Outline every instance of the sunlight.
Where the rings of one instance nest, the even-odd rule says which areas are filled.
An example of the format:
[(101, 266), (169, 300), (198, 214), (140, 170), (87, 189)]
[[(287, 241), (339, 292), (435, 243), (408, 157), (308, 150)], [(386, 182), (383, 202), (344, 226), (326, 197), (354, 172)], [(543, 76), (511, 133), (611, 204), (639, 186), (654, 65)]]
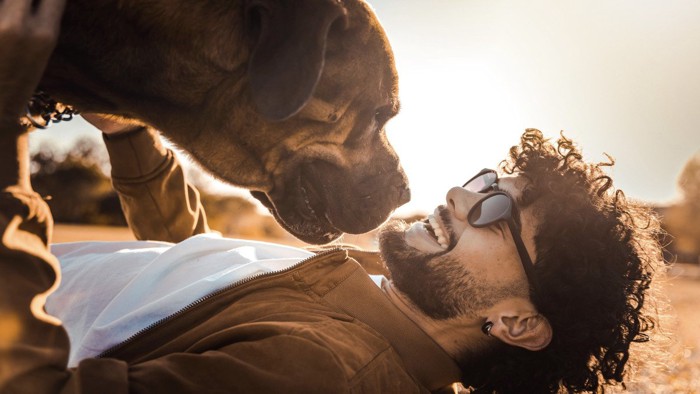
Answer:
[(485, 167), (495, 167), (511, 145), (515, 143), (522, 130), (518, 108), (514, 105), (512, 92), (507, 85), (492, 72), (493, 68), (488, 59), (462, 57), (438, 64), (432, 64), (427, 69), (410, 65), (398, 64), (400, 79), (401, 113), (387, 125), (390, 141), (401, 158), (412, 187), (412, 201), (398, 212), (431, 211), (438, 204), (442, 204), (447, 190), (475, 172)]

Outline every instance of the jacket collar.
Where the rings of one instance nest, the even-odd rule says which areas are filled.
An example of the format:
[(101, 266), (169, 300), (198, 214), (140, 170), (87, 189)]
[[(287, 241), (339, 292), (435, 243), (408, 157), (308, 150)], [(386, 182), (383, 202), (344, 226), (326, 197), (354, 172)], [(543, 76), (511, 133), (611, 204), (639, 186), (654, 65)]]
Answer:
[(323, 299), (339, 308), (345, 312), (373, 328), (389, 341), (394, 349), (403, 360), (409, 372), (426, 388), (433, 391), (443, 388), (459, 381), (461, 373), (455, 362), (441, 347), (402, 312), (392, 304), (385, 294), (373, 283), (364, 270), (358, 267), (348, 277), (332, 289), (323, 295)]

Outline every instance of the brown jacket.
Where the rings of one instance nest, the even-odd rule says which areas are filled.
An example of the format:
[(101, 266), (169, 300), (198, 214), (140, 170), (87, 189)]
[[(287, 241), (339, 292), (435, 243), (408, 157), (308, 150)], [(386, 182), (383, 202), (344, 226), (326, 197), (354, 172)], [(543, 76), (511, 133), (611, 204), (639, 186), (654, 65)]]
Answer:
[[(43, 299), (34, 297), (48, 290), (60, 277), (57, 261), (47, 250), (51, 228), (51, 218), (47, 206), (38, 195), (10, 189), (0, 196), (0, 359), (0, 393), (118, 393), (301, 392), (337, 392), (398, 393), (437, 390), (459, 379), (459, 372), (452, 359), (429, 337), (395, 307), (369, 278), (365, 270), (349, 255), (355, 252), (339, 249), (326, 251), (287, 270), (234, 284), (193, 304), (97, 358), (83, 360), (76, 369), (66, 369), (69, 344), (64, 328), (42, 312)], [(168, 189), (167, 181), (162, 182), (161, 189)], [(148, 182), (155, 182), (160, 177), (152, 176)]]
[(143, 128), (138, 131), (122, 135), (111, 136), (103, 135), (112, 167), (111, 173), (112, 183), (119, 196), (125, 217), (136, 238), (142, 240), (146, 239), (173, 242), (179, 242), (195, 234), (209, 232), (205, 213), (201, 204), (198, 191), (186, 181), (185, 176), (176, 156), (162, 145), (156, 132), (151, 129)]

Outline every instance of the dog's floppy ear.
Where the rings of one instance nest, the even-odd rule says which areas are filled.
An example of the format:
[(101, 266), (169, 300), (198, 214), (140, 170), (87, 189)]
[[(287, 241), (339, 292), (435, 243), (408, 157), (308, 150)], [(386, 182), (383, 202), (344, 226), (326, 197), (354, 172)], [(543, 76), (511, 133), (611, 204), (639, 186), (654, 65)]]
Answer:
[(259, 111), (266, 119), (273, 121), (283, 120), (297, 113), (305, 104), (312, 95), (323, 69), (327, 36), (331, 25), (337, 20), (347, 24), (346, 11), (338, 0), (252, 0), (247, 3), (246, 12), (246, 22), (250, 33), (257, 37), (251, 56), (248, 69), (253, 100)]

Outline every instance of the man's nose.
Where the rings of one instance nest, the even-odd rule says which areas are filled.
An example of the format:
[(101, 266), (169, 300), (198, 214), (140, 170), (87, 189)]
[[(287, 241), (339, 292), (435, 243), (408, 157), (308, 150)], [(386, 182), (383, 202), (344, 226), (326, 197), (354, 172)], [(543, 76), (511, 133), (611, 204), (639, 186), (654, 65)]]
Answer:
[(473, 205), (477, 202), (480, 195), (477, 193), (471, 192), (461, 187), (453, 187), (448, 192), (446, 196), (447, 207), (452, 211), (456, 218), (466, 221), (469, 212)]

